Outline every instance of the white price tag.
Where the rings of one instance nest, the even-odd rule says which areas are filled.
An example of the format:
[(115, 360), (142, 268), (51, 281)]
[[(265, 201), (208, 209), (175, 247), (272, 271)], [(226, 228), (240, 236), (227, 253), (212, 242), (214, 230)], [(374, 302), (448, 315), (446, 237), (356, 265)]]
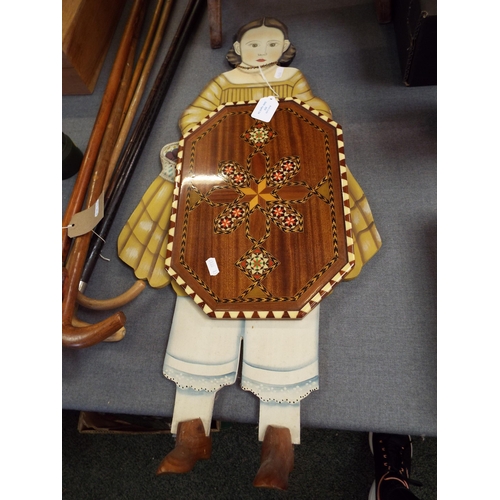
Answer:
[(217, 275), (219, 273), (219, 269), (215, 258), (210, 258), (206, 260), (206, 264), (208, 268), (210, 275), (213, 276)]
[(275, 112), (279, 105), (279, 101), (273, 96), (269, 96), (260, 99), (257, 104), (251, 115), (254, 118), (265, 122), (269, 122), (272, 118)]

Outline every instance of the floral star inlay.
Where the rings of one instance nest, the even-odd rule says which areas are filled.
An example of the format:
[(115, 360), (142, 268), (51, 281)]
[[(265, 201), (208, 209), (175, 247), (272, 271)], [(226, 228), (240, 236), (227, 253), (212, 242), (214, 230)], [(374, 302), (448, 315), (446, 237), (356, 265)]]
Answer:
[(279, 201), (279, 198), (272, 193), (275, 188), (267, 186), (266, 178), (259, 182), (256, 182), (252, 179), (249, 187), (241, 187), (237, 188), (245, 195), (238, 202), (245, 202), (249, 203), (250, 211), (258, 205), (265, 209), (267, 202)]

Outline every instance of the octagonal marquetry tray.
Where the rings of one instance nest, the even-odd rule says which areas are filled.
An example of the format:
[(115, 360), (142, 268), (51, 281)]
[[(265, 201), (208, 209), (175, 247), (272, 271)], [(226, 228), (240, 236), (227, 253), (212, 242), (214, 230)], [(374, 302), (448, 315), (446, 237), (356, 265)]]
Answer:
[(341, 126), (297, 99), (280, 99), (278, 110), (268, 123), (252, 118), (256, 102), (231, 103), (221, 106), (180, 140), (166, 263), (167, 271), (208, 315), (215, 318), (303, 318), (354, 266), (353, 242), (342, 134)]

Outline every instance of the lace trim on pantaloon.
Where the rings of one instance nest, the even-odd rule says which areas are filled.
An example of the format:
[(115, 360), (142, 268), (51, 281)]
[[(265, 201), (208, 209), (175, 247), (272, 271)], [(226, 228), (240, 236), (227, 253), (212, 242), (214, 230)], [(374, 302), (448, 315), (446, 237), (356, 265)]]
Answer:
[(290, 403), (295, 403), (299, 402), (306, 397), (312, 392), (319, 389), (319, 381), (318, 376), (313, 378), (296, 384), (288, 385), (271, 385), (244, 378), (241, 384), (242, 389), (253, 393), (261, 400), (265, 402)]
[(166, 378), (176, 383), (177, 386), (182, 389), (192, 389), (198, 391), (214, 392), (225, 386), (234, 384), (236, 377), (236, 372), (215, 376), (202, 376), (185, 373), (168, 366), (164, 366), (163, 373)]

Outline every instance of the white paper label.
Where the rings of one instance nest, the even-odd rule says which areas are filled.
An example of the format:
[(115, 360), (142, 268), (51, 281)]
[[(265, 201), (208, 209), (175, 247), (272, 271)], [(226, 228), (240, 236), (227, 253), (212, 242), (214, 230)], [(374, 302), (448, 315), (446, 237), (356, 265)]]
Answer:
[(281, 77), (283, 74), (284, 68), (279, 66), (276, 69), (276, 71), (274, 77), (277, 79), (281, 78)]
[(273, 96), (269, 96), (260, 99), (257, 104), (251, 115), (254, 118), (266, 122), (270, 121), (279, 105), (279, 101)]
[(206, 260), (206, 264), (208, 268), (210, 275), (213, 276), (217, 275), (219, 272), (219, 270), (217, 264), (216, 259), (212, 257)]

